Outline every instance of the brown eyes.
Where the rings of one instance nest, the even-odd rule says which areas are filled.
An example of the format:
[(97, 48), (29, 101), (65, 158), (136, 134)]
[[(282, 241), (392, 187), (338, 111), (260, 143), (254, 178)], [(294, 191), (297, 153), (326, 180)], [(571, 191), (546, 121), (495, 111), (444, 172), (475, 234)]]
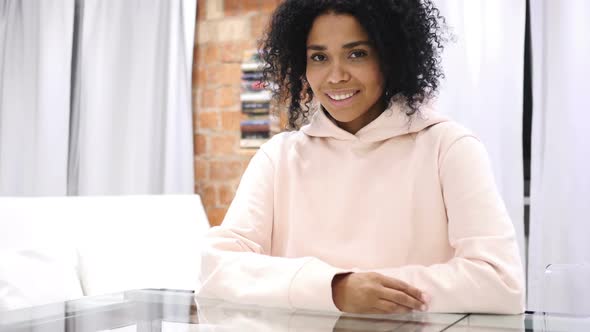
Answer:
[(326, 57), (324, 55), (320, 54), (314, 54), (312, 55), (311, 55), (310, 59), (315, 62), (321, 62), (326, 60)]
[[(351, 59), (357, 59), (362, 58), (368, 56), (367, 52), (363, 50), (354, 50), (349, 53), (348, 58)], [(312, 62), (316, 62), (318, 63), (323, 62), (327, 60), (327, 56), (323, 54), (319, 53), (313, 53), (309, 58)]]
[(368, 55), (367, 52), (361, 50), (359, 51), (355, 51), (351, 52), (350, 57), (351, 58), (359, 58), (364, 57)]

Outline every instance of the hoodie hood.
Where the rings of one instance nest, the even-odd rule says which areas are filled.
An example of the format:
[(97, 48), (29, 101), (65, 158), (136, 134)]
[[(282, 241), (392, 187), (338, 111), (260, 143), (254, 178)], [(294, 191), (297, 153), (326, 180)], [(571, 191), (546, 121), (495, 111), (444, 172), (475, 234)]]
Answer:
[(374, 120), (359, 130), (356, 134), (352, 134), (339, 127), (326, 115), (322, 109), (318, 109), (312, 116), (310, 123), (302, 127), (301, 131), (309, 136), (316, 137), (323, 137), (349, 141), (358, 140), (369, 143), (377, 142), (400, 136), (418, 132), (437, 123), (448, 121), (449, 119), (433, 110), (430, 106), (425, 105), (417, 112), (410, 116), (406, 115), (402, 110), (401, 103), (394, 103)]

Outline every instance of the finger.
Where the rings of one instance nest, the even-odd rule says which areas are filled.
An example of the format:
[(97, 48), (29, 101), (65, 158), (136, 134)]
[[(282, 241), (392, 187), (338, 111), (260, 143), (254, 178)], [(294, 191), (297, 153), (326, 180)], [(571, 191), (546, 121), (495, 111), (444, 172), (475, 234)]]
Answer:
[(408, 308), (420, 311), (425, 311), (427, 308), (426, 304), (418, 300), (404, 292), (396, 290), (391, 288), (383, 287), (380, 293), (380, 298), (384, 300), (396, 303), (396, 304), (404, 306)]
[(376, 303), (374, 307), (375, 309), (380, 310), (388, 314), (397, 313), (395, 314), (400, 314), (412, 312), (412, 309), (408, 307), (401, 305), (397, 303), (381, 299), (376, 302)]
[(400, 291), (405, 293), (411, 296), (417, 300), (421, 302), (426, 304), (426, 299), (425, 294), (420, 290), (408, 284), (403, 281), (388, 277), (382, 276), (381, 283), (382, 281), (382, 285), (388, 288)]

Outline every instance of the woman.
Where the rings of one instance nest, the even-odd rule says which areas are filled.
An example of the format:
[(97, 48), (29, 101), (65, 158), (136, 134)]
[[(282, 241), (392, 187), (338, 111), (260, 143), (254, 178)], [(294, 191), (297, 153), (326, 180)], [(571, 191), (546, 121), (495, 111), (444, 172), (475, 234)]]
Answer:
[(427, 107), (437, 88), (442, 72), (439, 66), (443, 40), (442, 19), (430, 0), (284, 0), (277, 9), (262, 44), (263, 56), (267, 63), (265, 78), (278, 86), (277, 97), (289, 104), (289, 123), (293, 131), (276, 135), (256, 153), (244, 174), (233, 202), (221, 226), (211, 228), (203, 254), (201, 296), (269, 306), (362, 313), (403, 313), (408, 311), (515, 313), (523, 312), (524, 294), (523, 274), (512, 224), (496, 189), (484, 147), (471, 133)]

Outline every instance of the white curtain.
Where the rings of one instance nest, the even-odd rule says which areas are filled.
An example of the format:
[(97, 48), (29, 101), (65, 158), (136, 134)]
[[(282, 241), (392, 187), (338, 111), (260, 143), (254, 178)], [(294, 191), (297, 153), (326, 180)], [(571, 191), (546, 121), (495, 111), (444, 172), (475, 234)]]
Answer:
[(0, 195), (65, 195), (67, 190), (68, 128), (69, 122), (71, 60), (74, 14), (74, 0), (1, 0), (0, 5)]
[(194, 180), (191, 118), (191, 81), (193, 42), (197, 0), (8, 0), (1, 3), (0, 39), (2, 43), (0, 65), (0, 195), (94, 195), (127, 194), (192, 193)]
[(71, 194), (193, 193), (193, 171), (191, 109), (191, 79), (192, 45), (186, 45), (186, 34), (195, 30), (185, 31), (182, 1), (156, 0), (83, 0), (81, 4), (80, 48), (77, 79), (81, 89), (76, 93), (73, 111), (77, 120), (73, 126), (78, 133), (77, 145), (72, 148), (73, 162), (69, 186)]
[[(586, 0), (557, 1), (549, 0), (533, 0), (531, 4), (531, 26), (533, 69), (533, 113), (531, 179), (531, 209), (528, 278), (528, 306), (530, 310), (540, 310), (542, 305), (543, 280), (545, 267), (550, 264), (590, 264), (590, 153), (590, 103), (587, 96), (590, 89), (590, 22), (587, 17), (590, 12), (590, 2)], [(569, 300), (572, 307), (576, 306), (578, 298), (573, 296)], [(543, 299), (547, 302), (558, 299)], [(590, 294), (579, 294), (581, 298)]]
[(526, 4), (524, 0), (437, 0), (436, 4), (445, 18), (455, 39), (446, 44), (443, 58), (443, 66), (446, 77), (443, 81), (437, 104), (439, 110), (470, 129), (481, 139), (489, 154), (497, 185), (515, 227), (523, 261), (525, 263), (523, 164), (522, 137), (524, 47)]

